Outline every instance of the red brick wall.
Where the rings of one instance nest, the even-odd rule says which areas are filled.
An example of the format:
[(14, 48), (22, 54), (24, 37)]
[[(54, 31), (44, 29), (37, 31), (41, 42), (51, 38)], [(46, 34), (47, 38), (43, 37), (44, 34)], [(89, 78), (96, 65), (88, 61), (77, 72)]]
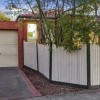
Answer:
[[(23, 37), (24, 39), (23, 31), (23, 27), (21, 27), (19, 26), (17, 21), (0, 21), (0, 30), (4, 30), (2, 29), (7, 30), (17, 30), (18, 32), (18, 61), (20, 69), (22, 66), (23, 68)], [(9, 38), (9, 37), (8, 36), (8, 38)]]

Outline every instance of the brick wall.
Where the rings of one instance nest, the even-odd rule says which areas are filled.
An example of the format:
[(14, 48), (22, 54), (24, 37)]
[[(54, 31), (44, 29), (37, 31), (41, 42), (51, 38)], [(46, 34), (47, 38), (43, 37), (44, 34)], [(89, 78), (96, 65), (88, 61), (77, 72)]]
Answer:
[[(23, 31), (23, 27), (20, 26), (17, 21), (0, 21), (0, 30), (17, 30), (18, 32), (18, 61), (20, 69), (22, 66), (23, 68), (23, 40), (24, 36), (23, 33), (24, 35)], [(8, 36), (8, 38), (9, 38), (9, 37)]]

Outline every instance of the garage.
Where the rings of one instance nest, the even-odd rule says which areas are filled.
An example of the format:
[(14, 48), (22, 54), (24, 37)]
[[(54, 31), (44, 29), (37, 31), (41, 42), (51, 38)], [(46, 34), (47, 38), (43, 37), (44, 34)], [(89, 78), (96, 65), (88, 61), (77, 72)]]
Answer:
[(12, 30), (0, 30), (0, 67), (14, 67), (18, 66), (18, 31)]

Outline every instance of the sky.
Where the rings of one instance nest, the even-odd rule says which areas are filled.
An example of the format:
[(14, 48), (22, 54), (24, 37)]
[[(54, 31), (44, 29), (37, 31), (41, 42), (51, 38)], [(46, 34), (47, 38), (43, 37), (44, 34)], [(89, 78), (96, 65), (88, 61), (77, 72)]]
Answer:
[[(0, 0), (0, 11), (4, 11), (5, 9), (6, 4), (7, 6), (7, 1), (6, 3), (7, 0)], [(23, 5), (23, 7), (24, 7), (24, 6)]]
[(5, 0), (0, 0), (0, 11), (3, 11), (5, 8)]

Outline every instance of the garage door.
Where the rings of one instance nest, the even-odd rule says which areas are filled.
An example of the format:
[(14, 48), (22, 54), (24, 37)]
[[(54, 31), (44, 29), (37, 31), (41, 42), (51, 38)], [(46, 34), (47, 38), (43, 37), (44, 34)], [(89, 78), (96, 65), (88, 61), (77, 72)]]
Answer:
[(18, 35), (17, 31), (4, 30), (0, 30), (0, 67), (14, 67), (18, 66)]

